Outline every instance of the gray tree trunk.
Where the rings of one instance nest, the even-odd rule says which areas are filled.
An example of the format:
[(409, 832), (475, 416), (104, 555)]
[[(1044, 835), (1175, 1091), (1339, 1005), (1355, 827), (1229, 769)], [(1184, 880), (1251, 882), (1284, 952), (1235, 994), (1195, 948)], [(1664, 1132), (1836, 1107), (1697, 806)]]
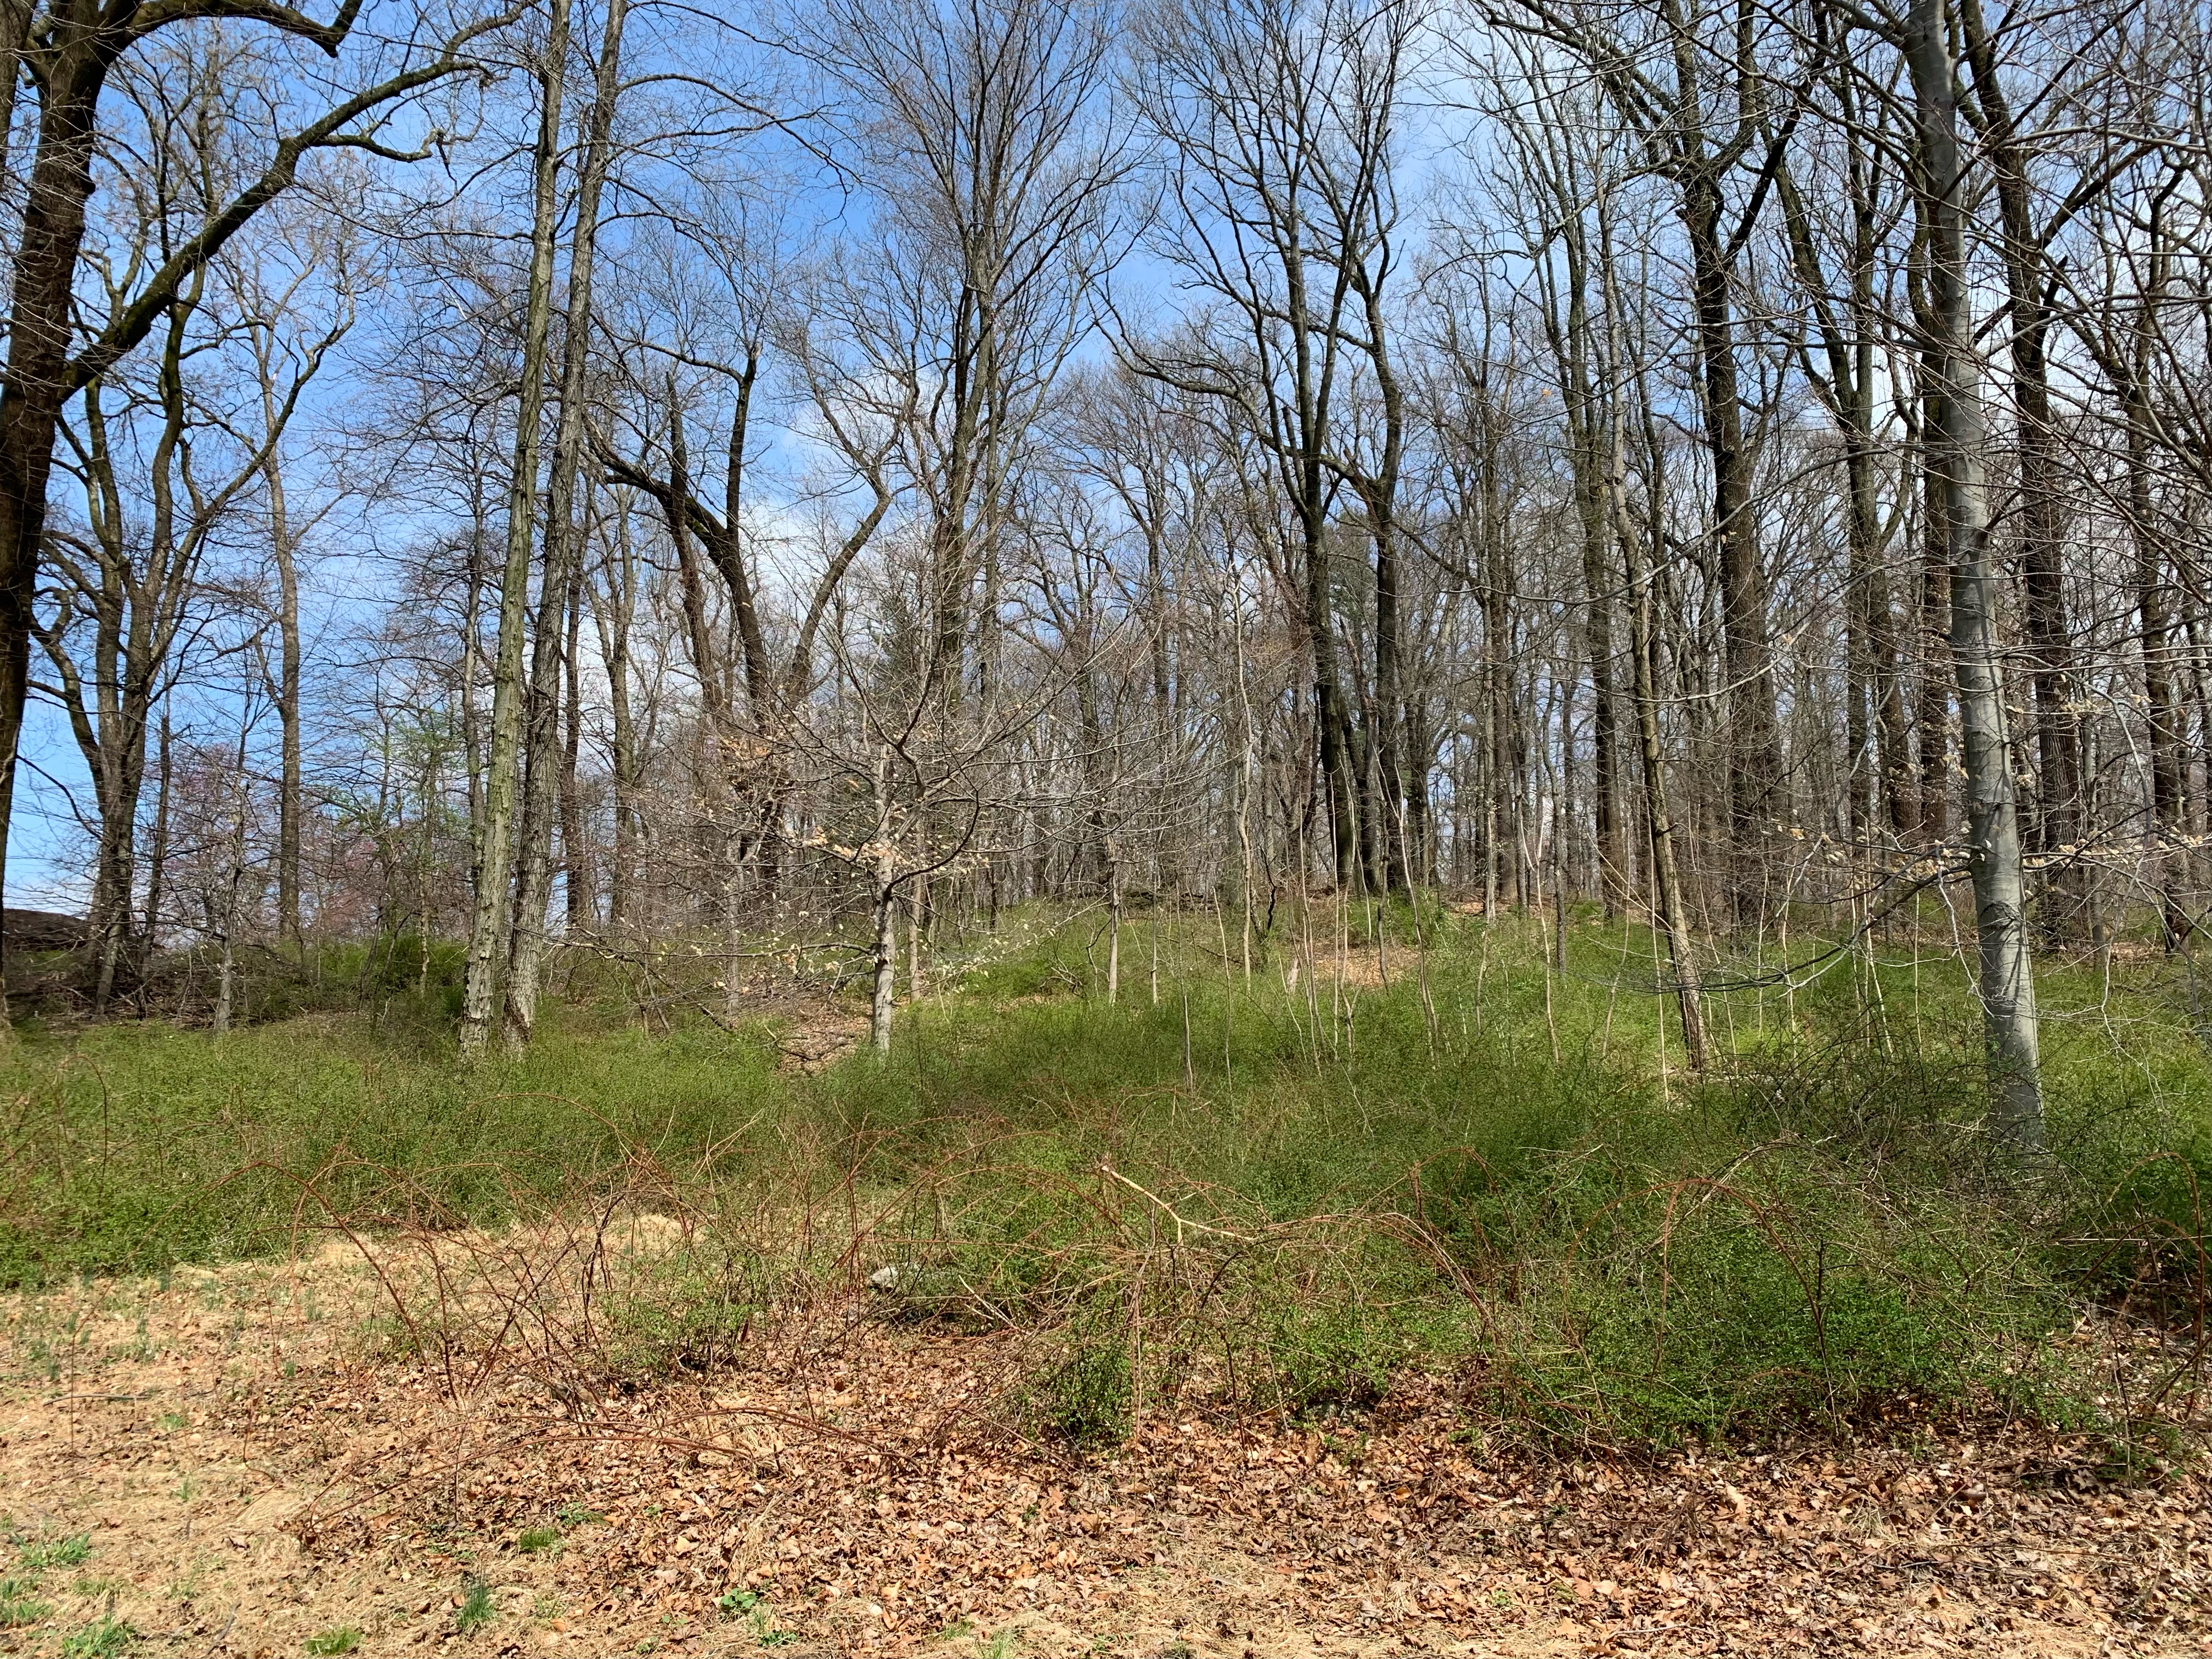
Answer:
[(2017, 1152), (2039, 1153), (2044, 1142), (2036, 1007), (2027, 931), (2020, 838), (1996, 622), (1997, 585), (1990, 558), (1990, 527), (1985, 477), (1987, 441), (1974, 337), (1964, 232), (1963, 169), (1958, 137), (1956, 74), (1946, 0), (1911, 0), (1905, 46), (1918, 119), (1929, 262), (1930, 348), (1937, 392), (1929, 462), (1936, 471), (1952, 562), (1950, 638), (1960, 697), (1969, 866), (1974, 896), (1983, 1001), (1991, 1069), (1992, 1129)]
[(581, 532), (576, 522), (575, 495), (583, 446), (592, 274), (600, 197), (609, 167), (611, 126), (617, 99), (626, 0), (611, 0), (606, 15), (580, 173), (568, 272), (559, 415), (549, 486), (546, 544), (532, 668), (527, 728), (528, 764), (502, 1041), (511, 1053), (526, 1048), (534, 1030), (544, 959), (546, 910), (550, 894), (552, 835), (561, 793), (562, 770), (557, 715), (568, 608), (575, 600), (574, 574), (580, 567)]
[(509, 882), (520, 757), (524, 646), (555, 252), (562, 107), (570, 0), (553, 0), (540, 75), (540, 121), (534, 156), (534, 210), (522, 350), (514, 465), (511, 483), (493, 680), (493, 702), (483, 817), (477, 856), (477, 890), (459, 1035), (459, 1051), (465, 1061), (480, 1060), (487, 1051), (497, 975), (513, 908)]
[(272, 551), (278, 579), (279, 673), (275, 698), (282, 729), (281, 777), (278, 805), (278, 931), (280, 938), (299, 947), (302, 939), (301, 884), (303, 771), (301, 729), (302, 663), (295, 548), (284, 495), (282, 464), (276, 446), (272, 441), (265, 462)]
[(870, 1029), (871, 1047), (879, 1054), (887, 1054), (890, 1046), (896, 963), (896, 894), (894, 860), (887, 850), (878, 857), (876, 871), (874, 918), (875, 943)]

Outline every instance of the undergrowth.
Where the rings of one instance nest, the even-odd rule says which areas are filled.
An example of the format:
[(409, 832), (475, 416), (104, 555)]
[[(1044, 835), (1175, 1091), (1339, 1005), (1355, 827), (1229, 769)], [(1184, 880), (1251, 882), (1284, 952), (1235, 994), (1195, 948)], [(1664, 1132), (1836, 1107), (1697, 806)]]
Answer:
[[(1353, 933), (1261, 945), (1249, 980), (1216, 927), (1187, 920), (1125, 932), (1120, 1001), (1107, 1006), (1091, 922), (1028, 927), (945, 950), (939, 996), (902, 1010), (891, 1056), (854, 1055), (814, 1078), (780, 1073), (771, 1034), (680, 1024), (647, 1034), (579, 998), (526, 1060), (459, 1073), (434, 1024), (320, 1014), (212, 1038), (148, 1024), (21, 1042), (4, 1059), (12, 1099), (0, 1278), (17, 1285), (351, 1238), (380, 1264), (394, 1343), (465, 1385), (512, 1361), (535, 1366), (562, 1396), (744, 1364), (790, 1307), (856, 1296), (888, 1319), (1019, 1335), (1001, 1418), (1016, 1431), (1096, 1447), (1170, 1406), (1334, 1417), (1374, 1408), (1409, 1367), (1455, 1377), (1469, 1409), (1501, 1430), (1607, 1446), (1869, 1427), (1969, 1403), (2083, 1426), (2131, 1407), (2094, 1401), (2058, 1333), (2093, 1309), (2202, 1324), (2206, 1275), (2207, 1066), (2185, 1021), (2154, 985), (2111, 987), (2063, 968), (2044, 975), (2053, 1159), (2022, 1169), (1982, 1135), (1978, 1033), (1957, 960), (1893, 951), (1790, 988), (1713, 999), (1726, 1061), (1707, 1079), (1683, 1074), (1641, 933), (1584, 921), (1552, 967), (1535, 928), (1400, 913), (1383, 961)], [(2172, 1367), (2136, 1401), (2170, 1413), (2183, 1385)]]

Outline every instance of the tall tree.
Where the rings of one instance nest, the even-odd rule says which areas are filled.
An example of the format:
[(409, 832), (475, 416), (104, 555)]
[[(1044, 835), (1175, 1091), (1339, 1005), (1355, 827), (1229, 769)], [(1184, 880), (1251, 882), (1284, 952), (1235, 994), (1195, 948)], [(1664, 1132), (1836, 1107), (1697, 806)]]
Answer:
[(554, 439), (526, 724), (526, 793), (519, 830), (520, 852), (507, 969), (503, 1039), (512, 1053), (526, 1047), (535, 1024), (553, 866), (551, 846), (564, 772), (559, 719), (561, 681), (572, 659), (573, 621), (580, 599), (584, 532), (578, 521), (577, 495), (586, 441), (593, 276), (603, 194), (611, 163), (612, 134), (619, 94), (627, 0), (608, 0), (589, 109), (585, 117), (567, 281), (559, 410)]
[(1927, 245), (1929, 351), (1936, 394), (1929, 461), (1939, 494), (1951, 566), (1951, 646), (1957, 672), (1967, 824), (1967, 853), (1980, 957), (1980, 988), (1992, 1070), (1993, 1127), (2006, 1144), (2026, 1154), (2042, 1151), (2044, 1133), (2036, 1001), (2027, 933), (2020, 830), (2011, 762), (1987, 485), (1988, 444), (1966, 241), (1966, 201), (1972, 186), (1960, 139), (1959, 68), (1952, 46), (1955, 30), (1948, 0), (1911, 0), (1899, 41), (1910, 72), (1917, 122), (1919, 198)]
[[(1646, 149), (1650, 168), (1673, 186), (1690, 270), (1690, 337), (1711, 485), (1710, 534), (1721, 594), (1720, 629), (1725, 652), (1728, 808), (1732, 846), (1731, 908), (1737, 925), (1756, 925), (1765, 912), (1765, 852), (1773, 825), (1790, 817), (1770, 627), (1769, 579), (1752, 490), (1756, 461), (1748, 430), (1736, 295), (1740, 264), (1795, 125), (1795, 111), (1775, 112), (1760, 21), (1747, 7), (1669, 0), (1630, 9), (1573, 0), (1518, 0), (1486, 9), (1496, 26), (1524, 31), (1582, 62)], [(1747, 167), (1753, 179), (1740, 200), (1731, 187)]]
[(177, 243), (88, 340), (78, 341), (75, 304), (102, 127), (102, 97), (117, 62), (165, 28), (217, 17), (262, 23), (337, 57), (355, 27), (362, 0), (345, 0), (328, 23), (269, 0), (177, 0), (155, 6), (131, 0), (58, 0), (33, 27), (24, 8), (21, 43), (6, 46), (11, 102), (19, 71), (36, 93), (35, 137), (13, 262), (6, 374), (0, 385), (0, 870), (3, 873), (28, 679), (36, 594), (57, 431), (66, 399), (103, 374), (161, 321), (188, 282), (263, 209), (294, 185), (305, 158), (328, 147), (384, 148), (374, 137), (378, 112), (424, 88), (471, 67), (466, 53), (476, 40), (518, 15), (514, 11), (475, 20), (402, 68), (348, 95), (276, 138), (263, 167)]
[[(538, 120), (532, 156), (532, 217), (519, 357), (519, 389), (492, 679), (493, 695), (483, 799), (475, 861), (476, 892), (459, 1034), (463, 1060), (478, 1060), (487, 1053), (499, 981), (516, 910), (511, 883), (524, 744), (524, 655), (540, 464), (543, 413), (560, 204), (558, 191), (570, 10), (569, 0), (550, 0), (548, 29), (539, 46), (535, 75)], [(540, 594), (541, 627), (558, 626), (543, 615), (558, 592)]]
[[(1195, 394), (1234, 403), (1243, 428), (1267, 447), (1294, 526), (1316, 717), (1316, 752), (1337, 882), (1346, 886), (1361, 872), (1363, 766), (1340, 654), (1338, 587), (1331, 525), (1334, 498), (1352, 473), (1364, 498), (1391, 616), (1377, 635), (1378, 663), (1397, 681), (1395, 489), (1402, 453), (1401, 396), (1389, 368), (1382, 295), (1391, 265), (1390, 166), (1407, 10), (1395, 4), (1369, 11), (1325, 0), (1237, 0), (1224, 6), (1171, 0), (1143, 18), (1139, 100), (1146, 123), (1169, 149), (1165, 186), (1179, 210), (1178, 235), (1157, 244), (1190, 283), (1226, 305), (1234, 328), (1177, 330), (1123, 349), (1140, 370)], [(1346, 467), (1346, 413), (1362, 331), (1387, 386), (1385, 433), (1375, 470)]]

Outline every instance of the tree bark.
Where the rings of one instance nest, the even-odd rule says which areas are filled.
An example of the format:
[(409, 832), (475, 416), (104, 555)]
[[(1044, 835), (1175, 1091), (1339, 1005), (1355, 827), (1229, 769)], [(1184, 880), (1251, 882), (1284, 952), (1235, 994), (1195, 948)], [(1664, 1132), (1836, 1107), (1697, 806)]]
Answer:
[[(65, 0), (50, 14), (51, 44), (42, 56), (39, 128), (14, 263), (6, 375), (0, 382), (0, 886), (4, 886), (6, 842), (29, 677), (37, 580), (58, 423), (69, 386), (68, 349), (72, 327), (71, 304), (90, 198), (98, 106), (106, 74), (126, 42), (103, 28), (96, 0)], [(4, 988), (0, 988), (0, 1018), (6, 1015)]]
[(1701, 404), (1712, 477), (1712, 520), (1722, 592), (1722, 624), (1728, 685), (1729, 813), (1732, 864), (1729, 887), (1735, 926), (1754, 928), (1765, 915), (1765, 848), (1778, 819), (1788, 815), (1767, 612), (1767, 585), (1750, 497), (1750, 465), (1742, 425), (1742, 401), (1732, 317), (1729, 266), (1720, 240), (1722, 198), (1717, 178), (1701, 169), (1684, 182), (1684, 216), (1691, 252)]
[(345, 0), (328, 25), (281, 4), (241, 8), (222, 0), (180, 0), (168, 7), (114, 3), (110, 0), (58, 0), (34, 29), (13, 11), (0, 15), (0, 58), (8, 71), (9, 113), (19, 74), (27, 70), (40, 93), (38, 131), (13, 264), (6, 372), (0, 379), (0, 878), (4, 878), (5, 848), (30, 671), (30, 651), (55, 437), (64, 400), (136, 347), (174, 302), (180, 289), (264, 207), (292, 186), (302, 156), (343, 137), (359, 117), (460, 69), (460, 47), (514, 15), (481, 19), (461, 30), (435, 58), (404, 70), (331, 106), (320, 118), (279, 140), (262, 172), (162, 259), (125, 306), (73, 360), (69, 349), (98, 136), (99, 104), (109, 72), (125, 51), (168, 25), (225, 15), (248, 15), (336, 55), (351, 31), (362, 0)]
[[(582, 739), (582, 687), (580, 680), (580, 632), (584, 608), (582, 559), (579, 556), (571, 568), (567, 611), (567, 631), (562, 665), (564, 720), (559, 791), (564, 896), (567, 926), (572, 933), (590, 925), (597, 918), (592, 854), (579, 785), (579, 765)], [(585, 515), (588, 538), (592, 511), (587, 504)]]
[(1869, 846), (1883, 821), (1894, 835), (1906, 835), (1914, 824), (1903, 688), (1897, 669), (1897, 641), (1879, 499), (1879, 450), (1875, 440), (1877, 317), (1875, 289), (1881, 238), (1875, 173), (1863, 141), (1859, 101), (1853, 71), (1844, 72), (1835, 90), (1842, 112), (1843, 171), (1850, 221), (1844, 292), (1832, 292), (1815, 241), (1812, 214), (1787, 166), (1775, 173), (1792, 258), (1819, 326), (1823, 374), (1806, 346), (1806, 369), (1835, 416), (1843, 447), (1848, 595), (1846, 602), (1846, 799), (1850, 832)]
[[(2046, 880), (2046, 927), (2070, 931), (2081, 902), (2081, 883), (2066, 861), (2083, 838), (2081, 724), (2074, 706), (2076, 654), (2067, 614), (2063, 567), (2065, 507), (2060, 484), (2060, 434), (2053, 416), (2048, 351), (2051, 322), (2045, 298), (2044, 240), (2034, 223), (2027, 155), (1999, 76), (1996, 52), (1977, 0), (1960, 0), (1960, 20), (1984, 150), (1995, 176), (2006, 281), (2021, 516), (2021, 563), (2024, 595), (2023, 616), (2035, 714), (2038, 784), (2031, 836), (2034, 849), (2053, 858)], [(2056, 915), (2049, 914), (2051, 896), (2059, 899)]]
[(879, 1055), (887, 1054), (890, 1046), (896, 981), (897, 896), (895, 860), (888, 849), (879, 854), (875, 867), (873, 919), (874, 945), (870, 1030), (871, 1047)]
[(2027, 927), (2020, 839), (1996, 629), (1997, 584), (1992, 565), (1985, 476), (1987, 444), (1966, 248), (1963, 197), (1966, 184), (1957, 133), (1956, 76), (1947, 0), (1911, 0), (1905, 48), (1916, 104), (1928, 246), (1931, 356), (1937, 375), (1937, 417), (1931, 457), (1936, 467), (1952, 556), (1952, 647), (1958, 682), (1972, 878), (1992, 1089), (1991, 1127), (1999, 1139), (2020, 1154), (2040, 1154), (2044, 1139), (2036, 1004)]
[[(172, 734), (168, 712), (165, 704), (161, 714), (156, 752), (156, 799), (148, 858), (148, 879), (142, 949), (149, 953), (158, 945), (161, 905), (164, 898), (170, 838), (171, 793), (173, 777)], [(140, 994), (143, 1000), (144, 981), (142, 975)]]
[(301, 886), (301, 839), (304, 784), (301, 732), (302, 654), (295, 548), (284, 494), (282, 462), (274, 442), (264, 463), (269, 498), (271, 550), (278, 580), (279, 676), (274, 698), (281, 726), (277, 865), (278, 887), (277, 927), (280, 938), (303, 949)]
[(1940, 842), (1949, 835), (1951, 672), (1946, 659), (1951, 628), (1954, 539), (1941, 468), (1935, 459), (1941, 444), (1942, 377), (1938, 353), (1928, 343), (1938, 325), (1929, 297), (1929, 283), (1923, 250), (1914, 275), (1914, 313), (1923, 343), (1917, 356), (1917, 446), (1922, 468), (1921, 513), (1923, 548), (1919, 579), (1919, 671), (1915, 719), (1917, 779), (1915, 823), (1923, 842)]
[(2181, 710), (2176, 679), (2175, 624), (2166, 539), (2160, 529), (2151, 450), (2155, 421), (2149, 389), (2155, 331), (2154, 306), (2164, 285), (2163, 252), (2154, 252), (2154, 278), (2137, 304), (2126, 374), (2120, 390), (2125, 430), (2129, 531), (2133, 547), (2149, 765), (2148, 838), (2164, 945), (2169, 951), (2185, 947), (2193, 929), (2184, 897), (2186, 859), (2179, 844), (2186, 836)]
[(1676, 858), (1663, 737), (1659, 721), (1650, 562), (1639, 530), (1626, 509), (1616, 444), (1609, 491), (1614, 524), (1626, 558), (1629, 573), (1635, 707), (1658, 919), (1666, 937), (1686, 1054), (1692, 1072), (1703, 1073), (1709, 1065), (1709, 1046), (1703, 1018), (1700, 981), (1688, 911)]
[(630, 514), (617, 503), (607, 557), (608, 590), (604, 599), (592, 588), (592, 609), (607, 684), (614, 822), (612, 850), (607, 883), (607, 928), (620, 946), (632, 915), (632, 870), (635, 860), (639, 746), (631, 702), (631, 636), (635, 613), (637, 569)]
[(493, 668), (493, 700), (481, 839), (477, 857), (477, 883), (459, 1033), (459, 1051), (465, 1062), (482, 1060), (488, 1048), (496, 985), (515, 908), (509, 879), (521, 758), (526, 619), (530, 580), (557, 221), (561, 118), (569, 27), (569, 0), (550, 0), (549, 32), (539, 70), (539, 125), (533, 157), (533, 221), (521, 352), (514, 462), (509, 492), (505, 556), (501, 575), (498, 632)]
[(611, 128), (621, 87), (620, 64), (628, 0), (609, 0), (580, 169), (568, 281), (559, 411), (549, 483), (545, 548), (532, 659), (526, 736), (528, 755), (502, 1041), (511, 1054), (526, 1048), (534, 1030), (542, 976), (552, 870), (551, 843), (561, 798), (560, 688), (571, 611), (576, 603), (583, 531), (575, 511), (585, 436), (593, 268), (602, 191), (610, 168)]

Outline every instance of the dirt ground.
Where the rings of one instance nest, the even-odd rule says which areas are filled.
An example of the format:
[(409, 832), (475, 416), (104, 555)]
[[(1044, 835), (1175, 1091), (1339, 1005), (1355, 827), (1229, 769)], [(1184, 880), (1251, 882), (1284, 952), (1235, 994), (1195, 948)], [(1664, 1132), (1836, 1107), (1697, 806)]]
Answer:
[(1016, 1360), (1005, 1339), (884, 1323), (863, 1298), (774, 1338), (742, 1373), (588, 1398), (546, 1383), (558, 1368), (484, 1364), (465, 1353), (397, 1359), (362, 1259), (340, 1248), (302, 1266), (241, 1266), (0, 1299), (1, 1650), (33, 1654), (929, 1655), (1293, 1659), (1294, 1656), (1808, 1653), (2051, 1655), (2212, 1653), (2212, 1540), (2197, 1477), (2114, 1485), (2091, 1444), (1984, 1421), (1930, 1425), (1908, 1445), (1611, 1466), (1496, 1450), (1438, 1381), (1326, 1431), (1273, 1422), (1159, 1421), (1115, 1454), (1088, 1458), (1023, 1444), (991, 1408)]

